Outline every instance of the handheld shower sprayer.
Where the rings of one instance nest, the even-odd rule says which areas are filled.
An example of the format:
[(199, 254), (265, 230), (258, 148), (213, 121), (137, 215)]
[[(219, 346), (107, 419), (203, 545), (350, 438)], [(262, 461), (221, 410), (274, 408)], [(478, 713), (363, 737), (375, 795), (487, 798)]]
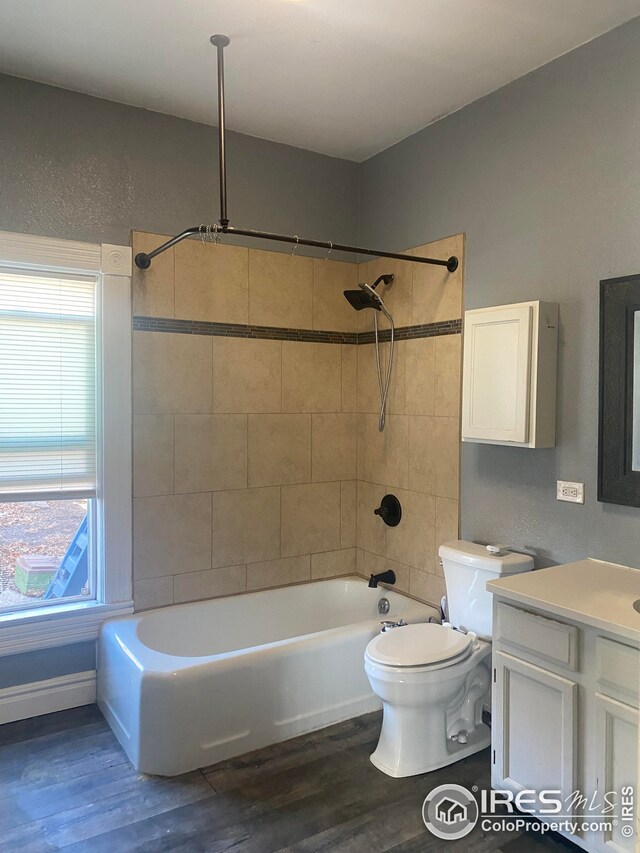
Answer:
[(366, 283), (359, 284), (359, 286), (364, 293), (368, 296), (371, 301), (370, 307), (382, 312), (393, 325), (393, 319), (390, 313), (386, 307), (381, 297), (375, 292), (375, 288), (380, 281), (384, 279), (387, 284), (386, 278), (387, 279), (393, 280), (393, 276), (380, 276), (373, 286)]
[(372, 285), (365, 283), (359, 283), (359, 290), (344, 291), (344, 295), (351, 305), (357, 310), (362, 310), (366, 308), (372, 308), (383, 313), (390, 324), (390, 348), (385, 377), (383, 378), (379, 340), (378, 317), (374, 314), (376, 364), (381, 403), (379, 421), (379, 432), (384, 430), (386, 419), (386, 404), (390, 383), (392, 370), (394, 349), (394, 321), (383, 300), (376, 290), (380, 283), (388, 285), (394, 281), (394, 274), (384, 274), (379, 276)]

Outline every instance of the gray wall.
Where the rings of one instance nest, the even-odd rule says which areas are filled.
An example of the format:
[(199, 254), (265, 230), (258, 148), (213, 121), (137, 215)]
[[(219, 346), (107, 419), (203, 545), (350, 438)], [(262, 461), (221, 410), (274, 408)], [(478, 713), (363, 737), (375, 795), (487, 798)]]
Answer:
[[(128, 243), (130, 228), (174, 234), (189, 226), (218, 219), (217, 146), (213, 128), (0, 74), (0, 229), (95, 242)], [(228, 184), (230, 217), (237, 225), (351, 243), (356, 242), (359, 168), (357, 164), (234, 133), (228, 135)], [(0, 658), (0, 688), (94, 668), (95, 644), (82, 644)]]
[(88, 641), (59, 647), (49, 648), (0, 658), (0, 689), (7, 687), (25, 684), (38, 680), (52, 678), (95, 669), (96, 645), (94, 641)]
[[(0, 229), (97, 242), (128, 243), (130, 228), (171, 234), (218, 217), (217, 145), (214, 128), (0, 74)], [(228, 180), (229, 214), (234, 225), (348, 242), (356, 240), (359, 168), (358, 164), (231, 132), (228, 136)]]
[[(536, 299), (559, 301), (561, 318), (559, 365), (558, 447), (551, 450), (532, 450), (465, 444), (462, 455), (462, 531), (464, 538), (505, 543), (537, 554), (538, 566), (591, 556), (640, 567), (640, 510), (601, 504), (596, 501), (598, 389), (598, 282), (602, 278), (640, 272), (640, 23), (639, 18), (454, 114), (366, 162), (361, 181), (361, 241), (392, 249), (415, 245), (462, 231), (466, 232), (466, 308)], [(557, 503), (554, 484), (558, 478), (586, 482), (586, 506)]]

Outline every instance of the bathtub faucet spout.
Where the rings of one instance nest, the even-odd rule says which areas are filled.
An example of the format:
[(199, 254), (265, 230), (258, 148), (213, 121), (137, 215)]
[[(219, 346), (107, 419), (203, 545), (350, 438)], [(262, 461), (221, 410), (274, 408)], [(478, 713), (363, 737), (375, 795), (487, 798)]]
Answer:
[(396, 581), (396, 576), (394, 570), (388, 570), (377, 574), (371, 574), (368, 584), (368, 588), (377, 588), (379, 582), (390, 584), (394, 584)]

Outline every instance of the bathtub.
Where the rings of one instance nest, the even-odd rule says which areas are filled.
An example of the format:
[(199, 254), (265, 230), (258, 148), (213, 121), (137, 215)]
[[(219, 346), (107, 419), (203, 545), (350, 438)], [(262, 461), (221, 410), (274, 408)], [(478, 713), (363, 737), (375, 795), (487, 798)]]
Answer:
[[(173, 776), (382, 707), (371, 691), (362, 661), (367, 643), (380, 629), (380, 619), (404, 619), (409, 622), (421, 622), (436, 614), (434, 608), (385, 588), (369, 589), (364, 579), (348, 577), (164, 608), (106, 621), (98, 641), (98, 705), (135, 768), (144, 773)], [(388, 615), (378, 614), (378, 601), (385, 596), (391, 605)]]

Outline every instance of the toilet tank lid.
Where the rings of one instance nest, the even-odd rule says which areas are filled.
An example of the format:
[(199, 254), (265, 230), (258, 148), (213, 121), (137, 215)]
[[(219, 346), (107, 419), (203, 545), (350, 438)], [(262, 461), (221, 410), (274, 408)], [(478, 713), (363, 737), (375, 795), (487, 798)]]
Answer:
[(454, 540), (439, 547), (439, 554), (441, 558), (479, 569), (499, 574), (512, 574), (532, 570), (535, 562), (531, 556), (502, 549), (495, 553), (491, 553), (486, 546), (462, 540)]

